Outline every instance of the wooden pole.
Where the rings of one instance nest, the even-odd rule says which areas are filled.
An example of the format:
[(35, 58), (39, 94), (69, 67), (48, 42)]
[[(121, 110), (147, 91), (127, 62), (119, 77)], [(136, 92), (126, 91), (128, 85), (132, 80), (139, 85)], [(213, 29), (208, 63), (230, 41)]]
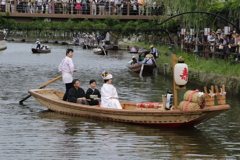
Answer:
[[(37, 89), (41, 89), (46, 87), (48, 85), (62, 78), (62, 75), (59, 76), (53, 79), (38, 87)], [(19, 100), (19, 104), (23, 104), (23, 100), (24, 101), (30, 97), (32, 96), (30, 95), (29, 95), (23, 99), (20, 101)]]
[(173, 66), (172, 68), (173, 72), (172, 70), (173, 76), (173, 89), (174, 101), (174, 105), (175, 109), (178, 109), (178, 93), (177, 89), (186, 89), (186, 87), (181, 87), (177, 86), (177, 85), (174, 78), (174, 68), (176, 64), (177, 61), (184, 61), (184, 59), (182, 58), (176, 58), (176, 55), (174, 54), (172, 54), (172, 66)]
[(172, 54), (172, 63), (173, 69), (172, 67), (173, 72), (172, 70), (173, 76), (173, 89), (174, 93), (173, 91), (174, 99), (174, 105), (177, 109), (178, 103), (178, 93), (176, 88), (176, 84), (174, 78), (174, 67), (176, 64), (176, 60), (175, 62), (176, 56), (175, 54)]

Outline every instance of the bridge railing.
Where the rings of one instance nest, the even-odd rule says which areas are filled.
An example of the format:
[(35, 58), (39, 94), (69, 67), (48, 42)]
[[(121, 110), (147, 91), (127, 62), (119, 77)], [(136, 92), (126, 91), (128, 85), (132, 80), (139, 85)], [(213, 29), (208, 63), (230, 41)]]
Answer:
[(144, 16), (159, 15), (163, 15), (164, 13), (164, 6), (159, 6), (151, 4), (144, 4), (122, 1), (122, 3), (109, 2), (97, 3), (97, 4), (92, 2), (88, 3), (79, 3), (69, 2), (71, 3), (59, 1), (55, 2), (51, 1), (51, 2), (40, 3), (36, 1), (32, 2), (29, 2), (29, 0), (20, 0), (22, 1), (18, 2), (15, 0), (7, 0), (5, 5), (0, 5), (0, 12), (21, 13), (28, 13), (51, 14), (72, 14), (95, 15), (137, 15)]

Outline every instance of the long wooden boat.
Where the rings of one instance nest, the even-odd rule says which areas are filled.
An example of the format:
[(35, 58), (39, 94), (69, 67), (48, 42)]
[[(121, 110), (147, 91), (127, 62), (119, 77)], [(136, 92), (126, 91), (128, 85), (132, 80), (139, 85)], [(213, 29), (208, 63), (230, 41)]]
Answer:
[(50, 53), (52, 51), (49, 49), (40, 49), (32, 48), (32, 53)]
[[(129, 70), (137, 73), (140, 73), (142, 65), (143, 64), (137, 64), (133, 65), (129, 64), (127, 65)], [(152, 73), (154, 68), (156, 68), (156, 65), (154, 64), (144, 64), (143, 69), (144, 70), (141, 72), (145, 73)]]
[(108, 53), (109, 52), (105, 50), (105, 51), (101, 48), (94, 48), (93, 51), (95, 54), (101, 55), (105, 55), (106, 54), (107, 56)]
[(165, 110), (165, 106), (164, 103), (158, 103), (157, 107), (151, 108), (140, 108), (139, 103), (131, 102), (120, 102), (123, 109), (118, 109), (104, 108), (97, 106), (92, 106), (74, 103), (63, 101), (62, 99), (64, 92), (59, 91), (50, 89), (32, 89), (28, 91), (40, 104), (45, 106), (49, 109), (56, 112), (65, 114), (95, 118), (111, 121), (130, 123), (153, 126), (164, 127), (169, 127), (173, 128), (180, 127), (192, 127), (197, 125), (211, 118), (216, 116), (230, 108), (230, 106), (226, 104), (224, 105), (216, 105), (205, 107), (201, 109), (186, 111), (180, 111), (179, 109), (171, 110)]
[(118, 46), (116, 45), (112, 45), (114, 46), (108, 46), (107, 45), (106, 50), (118, 50)]

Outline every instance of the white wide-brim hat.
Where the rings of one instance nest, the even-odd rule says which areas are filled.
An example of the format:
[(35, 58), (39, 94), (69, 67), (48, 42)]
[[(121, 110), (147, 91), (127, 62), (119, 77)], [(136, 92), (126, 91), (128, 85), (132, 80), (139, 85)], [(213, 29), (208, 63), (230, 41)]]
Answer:
[(102, 74), (102, 78), (105, 80), (112, 79), (113, 78), (112, 74), (108, 73), (104, 71)]

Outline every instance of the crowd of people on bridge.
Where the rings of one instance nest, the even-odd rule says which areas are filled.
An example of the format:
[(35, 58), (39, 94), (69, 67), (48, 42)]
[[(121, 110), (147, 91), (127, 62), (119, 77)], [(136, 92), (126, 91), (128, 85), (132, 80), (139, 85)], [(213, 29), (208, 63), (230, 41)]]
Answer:
[(32, 13), (55, 14), (73, 14), (96, 15), (144, 15), (148, 16), (153, 15), (162, 15), (164, 12), (164, 4), (162, 3), (159, 4), (156, 0), (0, 0), (0, 12), (5, 12)]

